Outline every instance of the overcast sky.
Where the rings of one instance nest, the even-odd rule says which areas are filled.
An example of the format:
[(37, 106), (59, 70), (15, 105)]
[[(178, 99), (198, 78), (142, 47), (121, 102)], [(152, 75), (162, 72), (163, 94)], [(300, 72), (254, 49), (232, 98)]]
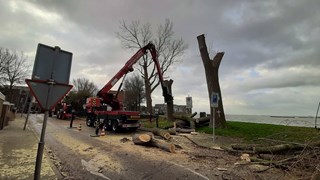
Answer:
[[(218, 50), (226, 52), (220, 66), (219, 75), (225, 113), (230, 114), (287, 115), (315, 115), (320, 98), (320, 0), (269, 0), (265, 1), (243, 0), (163, 0), (159, 1), (143, 0), (99, 0), (15, 1), (0, 0), (0, 47), (24, 52), (28, 57), (30, 64), (33, 64), (38, 43), (54, 46), (58, 46), (65, 50), (73, 53), (71, 79), (84, 77), (90, 79), (101, 89), (134, 53), (124, 48), (115, 33), (119, 30), (119, 22), (123, 20), (130, 22), (134, 20), (151, 23), (153, 29), (164, 23), (166, 18), (170, 19), (174, 25), (175, 37), (183, 39), (189, 45), (183, 57), (183, 62), (173, 65), (167, 75), (174, 80), (173, 86), (174, 104), (186, 105), (186, 97), (191, 96), (193, 100), (193, 112), (209, 111), (209, 102), (204, 70), (199, 51), (196, 36), (204, 34), (212, 58)], [(153, 95), (153, 103), (164, 103), (159, 87)]]

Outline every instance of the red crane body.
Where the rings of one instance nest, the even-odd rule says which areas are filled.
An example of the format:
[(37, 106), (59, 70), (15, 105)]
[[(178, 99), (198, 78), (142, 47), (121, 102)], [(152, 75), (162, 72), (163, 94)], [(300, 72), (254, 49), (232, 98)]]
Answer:
[[(124, 76), (129, 72), (133, 71), (133, 65), (138, 62), (139, 59), (149, 51), (151, 53), (152, 59), (155, 64), (158, 73), (158, 77), (161, 85), (165, 102), (172, 101), (173, 99), (167, 88), (164, 86), (162, 73), (158, 59), (158, 56), (155, 47), (151, 42), (145, 46), (137, 51), (126, 63), (107, 84), (97, 93), (98, 98), (88, 98), (86, 106), (87, 112), (87, 125), (92, 126), (96, 121), (100, 120), (100, 124), (104, 124), (107, 126), (111, 126), (114, 131), (119, 130), (115, 126), (130, 127), (133, 129), (137, 129), (137, 123), (133, 125), (129, 120), (133, 120), (135, 123), (140, 117), (138, 112), (130, 111), (126, 111), (122, 110), (122, 103), (118, 101), (117, 96), (110, 92), (111, 88)], [(111, 109), (108, 109), (104, 104), (110, 105)], [(118, 90), (120, 90), (121, 84)]]

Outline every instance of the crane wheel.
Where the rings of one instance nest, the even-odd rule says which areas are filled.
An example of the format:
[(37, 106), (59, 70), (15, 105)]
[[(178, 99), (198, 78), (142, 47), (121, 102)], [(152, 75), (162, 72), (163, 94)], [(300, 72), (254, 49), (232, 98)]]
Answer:
[(117, 132), (119, 131), (118, 121), (117, 120), (113, 120), (112, 123), (112, 131)]

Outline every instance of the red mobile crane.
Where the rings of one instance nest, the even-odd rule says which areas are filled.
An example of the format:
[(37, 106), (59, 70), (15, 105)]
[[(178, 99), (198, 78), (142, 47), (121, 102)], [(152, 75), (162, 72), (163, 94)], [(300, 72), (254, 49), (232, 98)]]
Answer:
[(87, 98), (86, 105), (86, 109), (87, 117), (86, 122), (87, 126), (104, 126), (108, 130), (118, 131), (119, 129), (126, 128), (132, 130), (136, 130), (140, 125), (139, 121), (140, 117), (139, 112), (135, 111), (124, 111), (123, 109), (122, 102), (119, 101), (117, 97), (123, 83), (121, 83), (116, 94), (110, 92), (111, 88), (124, 76), (128, 73), (133, 71), (133, 65), (144, 55), (149, 51), (151, 53), (152, 59), (155, 64), (162, 89), (165, 102), (169, 102), (173, 100), (172, 96), (164, 85), (163, 80), (162, 72), (159, 65), (158, 56), (155, 47), (151, 42), (145, 46), (137, 51), (126, 63), (120, 70), (97, 94), (98, 97), (93, 97)]

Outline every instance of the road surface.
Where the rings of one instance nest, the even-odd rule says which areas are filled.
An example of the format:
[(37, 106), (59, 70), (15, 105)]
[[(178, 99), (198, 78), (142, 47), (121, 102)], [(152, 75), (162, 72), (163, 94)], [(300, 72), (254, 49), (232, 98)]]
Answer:
[[(170, 179), (183, 179), (198, 180), (209, 179), (208, 177), (193, 170), (182, 164), (179, 164), (166, 158), (152, 158), (151, 154), (156, 157), (163, 153), (167, 153), (166, 157), (170, 157), (170, 153), (145, 149), (146, 152), (136, 151), (132, 148), (141, 148), (132, 144), (130, 149), (126, 146), (119, 143), (112, 143), (112, 138), (120, 135), (108, 132), (106, 137), (91, 137), (90, 134), (94, 134), (94, 128), (85, 126), (85, 121), (77, 118), (73, 123), (76, 128), (68, 129), (69, 121), (48, 117), (45, 138), (45, 144), (46, 150), (57, 168), (60, 174), (57, 178), (66, 179), (120, 179), (124, 180), (128, 179), (133, 180), (137, 179), (141, 180), (146, 179), (151, 180)], [(43, 119), (43, 114), (31, 114), (29, 118), (29, 125), (40, 137)], [(131, 137), (131, 133), (125, 133), (121, 136)], [(77, 130), (81, 123), (81, 131)]]

